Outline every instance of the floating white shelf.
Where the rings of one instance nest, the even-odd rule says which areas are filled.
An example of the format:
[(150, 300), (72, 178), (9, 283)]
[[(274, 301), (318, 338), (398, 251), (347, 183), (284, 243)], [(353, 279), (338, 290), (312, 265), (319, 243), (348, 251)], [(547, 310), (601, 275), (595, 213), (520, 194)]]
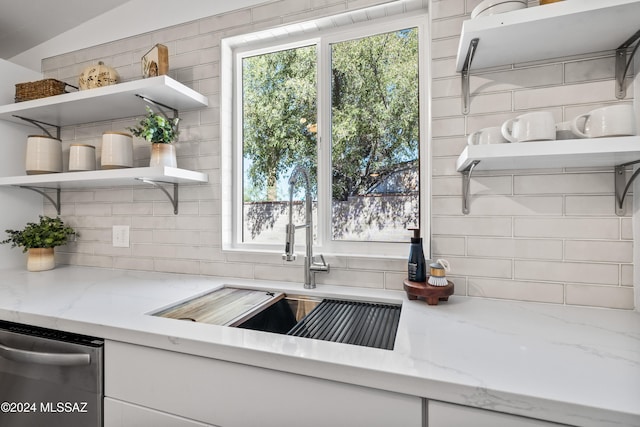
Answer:
[(472, 64), (473, 69), (484, 68), (515, 63), (555, 58), (616, 49), (637, 32), (640, 28), (640, 0), (580, 0), (576, 1), (563, 1), (464, 21), (458, 51), (456, 70), (462, 71), (471, 40), (479, 37), (479, 43)]
[(56, 189), (66, 189), (130, 185), (141, 183), (145, 180), (163, 183), (207, 183), (209, 175), (199, 172), (176, 168), (159, 166), (154, 167), (129, 168), (105, 170), (74, 172), (43, 174), (6, 177), (0, 178), (0, 186), (25, 186)]
[[(0, 178), (0, 186), (13, 186), (33, 190), (41, 194), (53, 204), (59, 215), (61, 210), (60, 193), (62, 189), (109, 187), (138, 184), (146, 184), (153, 185), (164, 193), (173, 205), (174, 214), (178, 214), (178, 184), (183, 183), (208, 183), (208, 175), (199, 172), (169, 167), (159, 166), (155, 167), (131, 168), (107, 170), (74, 172), (5, 177)], [(56, 199), (53, 198), (44, 190), (49, 189), (56, 190)], [(166, 190), (163, 184), (167, 184), (173, 186), (173, 195)]]
[(640, 136), (635, 136), (609, 138), (544, 141), (467, 146), (457, 160), (457, 171), (461, 172), (468, 169), (474, 162), (478, 162), (474, 170), (503, 170), (549, 168), (617, 166), (626, 163), (640, 160)]
[(459, 157), (456, 164), (457, 171), (462, 173), (462, 212), (467, 215), (470, 211), (469, 192), (471, 173), (476, 170), (516, 170), (550, 168), (589, 167), (613, 167), (615, 181), (615, 211), (617, 215), (625, 215), (624, 200), (631, 184), (640, 171), (636, 170), (629, 180), (626, 179), (626, 166), (640, 162), (640, 136), (621, 137), (530, 142), (467, 146)]
[(627, 62), (627, 50), (640, 36), (640, 0), (573, 0), (553, 3), (464, 21), (457, 54), (456, 69), (462, 75), (462, 113), (468, 115), (470, 107), (470, 70), (531, 61), (544, 60), (588, 53), (610, 50), (616, 50), (615, 78), (616, 82), (615, 94), (618, 99), (623, 99), (627, 93), (625, 79), (628, 65), (633, 58), (633, 53)]
[(109, 86), (63, 94), (40, 99), (0, 106), (0, 119), (24, 124), (26, 122), (15, 116), (19, 116), (57, 126), (64, 126), (96, 122), (144, 115), (146, 102), (141, 96), (177, 110), (199, 108), (208, 106), (208, 98), (168, 76), (164, 75), (151, 78), (132, 81)]

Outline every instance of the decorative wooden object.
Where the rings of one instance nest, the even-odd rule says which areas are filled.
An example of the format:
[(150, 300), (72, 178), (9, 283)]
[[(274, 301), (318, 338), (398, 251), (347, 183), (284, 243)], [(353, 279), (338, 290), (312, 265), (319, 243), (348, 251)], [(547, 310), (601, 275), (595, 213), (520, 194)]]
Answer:
[(416, 282), (405, 279), (404, 282), (404, 290), (406, 291), (407, 295), (410, 300), (415, 300), (421, 297), (426, 301), (428, 305), (438, 305), (439, 301), (448, 301), (449, 296), (454, 293), (454, 285), (450, 280), (446, 286), (434, 286), (430, 285), (426, 282)]
[(142, 70), (143, 78), (153, 77), (167, 74), (169, 70), (168, 55), (168, 48), (161, 44), (156, 44), (153, 48), (146, 53), (142, 58)]

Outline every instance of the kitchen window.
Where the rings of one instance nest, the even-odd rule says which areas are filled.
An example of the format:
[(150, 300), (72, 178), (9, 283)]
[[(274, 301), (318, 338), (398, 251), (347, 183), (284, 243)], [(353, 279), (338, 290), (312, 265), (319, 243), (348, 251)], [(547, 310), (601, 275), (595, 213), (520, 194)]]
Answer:
[[(230, 52), (232, 78), (228, 79), (233, 88), (232, 174), (233, 178), (231, 247), (235, 249), (282, 251), (289, 206), (288, 179), (296, 165), (303, 165), (309, 172), (313, 198), (314, 245), (326, 253), (370, 255), (404, 255), (411, 233), (406, 229), (421, 226), (427, 231), (425, 208), (428, 204), (426, 172), (426, 67), (426, 16), (415, 16), (374, 21), (345, 30), (313, 33), (313, 38), (299, 37), (284, 45), (280, 38), (257, 37)], [(304, 212), (304, 188), (296, 188), (294, 195), (294, 223), (301, 223)], [(304, 245), (304, 230), (299, 230), (295, 239), (300, 246)]]

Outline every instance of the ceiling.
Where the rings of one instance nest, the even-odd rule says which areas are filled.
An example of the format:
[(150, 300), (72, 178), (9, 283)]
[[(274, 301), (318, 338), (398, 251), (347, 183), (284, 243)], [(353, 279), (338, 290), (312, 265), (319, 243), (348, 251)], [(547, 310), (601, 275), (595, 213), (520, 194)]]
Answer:
[(118, 6), (130, 0), (57, 0), (53, 1), (31, 0), (0, 0), (0, 58), (8, 59), (44, 42)]

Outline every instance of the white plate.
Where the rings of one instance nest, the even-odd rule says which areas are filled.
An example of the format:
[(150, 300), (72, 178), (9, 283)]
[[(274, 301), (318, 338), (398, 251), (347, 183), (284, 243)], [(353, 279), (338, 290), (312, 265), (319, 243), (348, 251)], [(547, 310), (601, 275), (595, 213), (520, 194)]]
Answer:
[(488, 16), (507, 12), (522, 9), (527, 7), (527, 0), (484, 0), (474, 8), (471, 14), (471, 19), (479, 17)]

